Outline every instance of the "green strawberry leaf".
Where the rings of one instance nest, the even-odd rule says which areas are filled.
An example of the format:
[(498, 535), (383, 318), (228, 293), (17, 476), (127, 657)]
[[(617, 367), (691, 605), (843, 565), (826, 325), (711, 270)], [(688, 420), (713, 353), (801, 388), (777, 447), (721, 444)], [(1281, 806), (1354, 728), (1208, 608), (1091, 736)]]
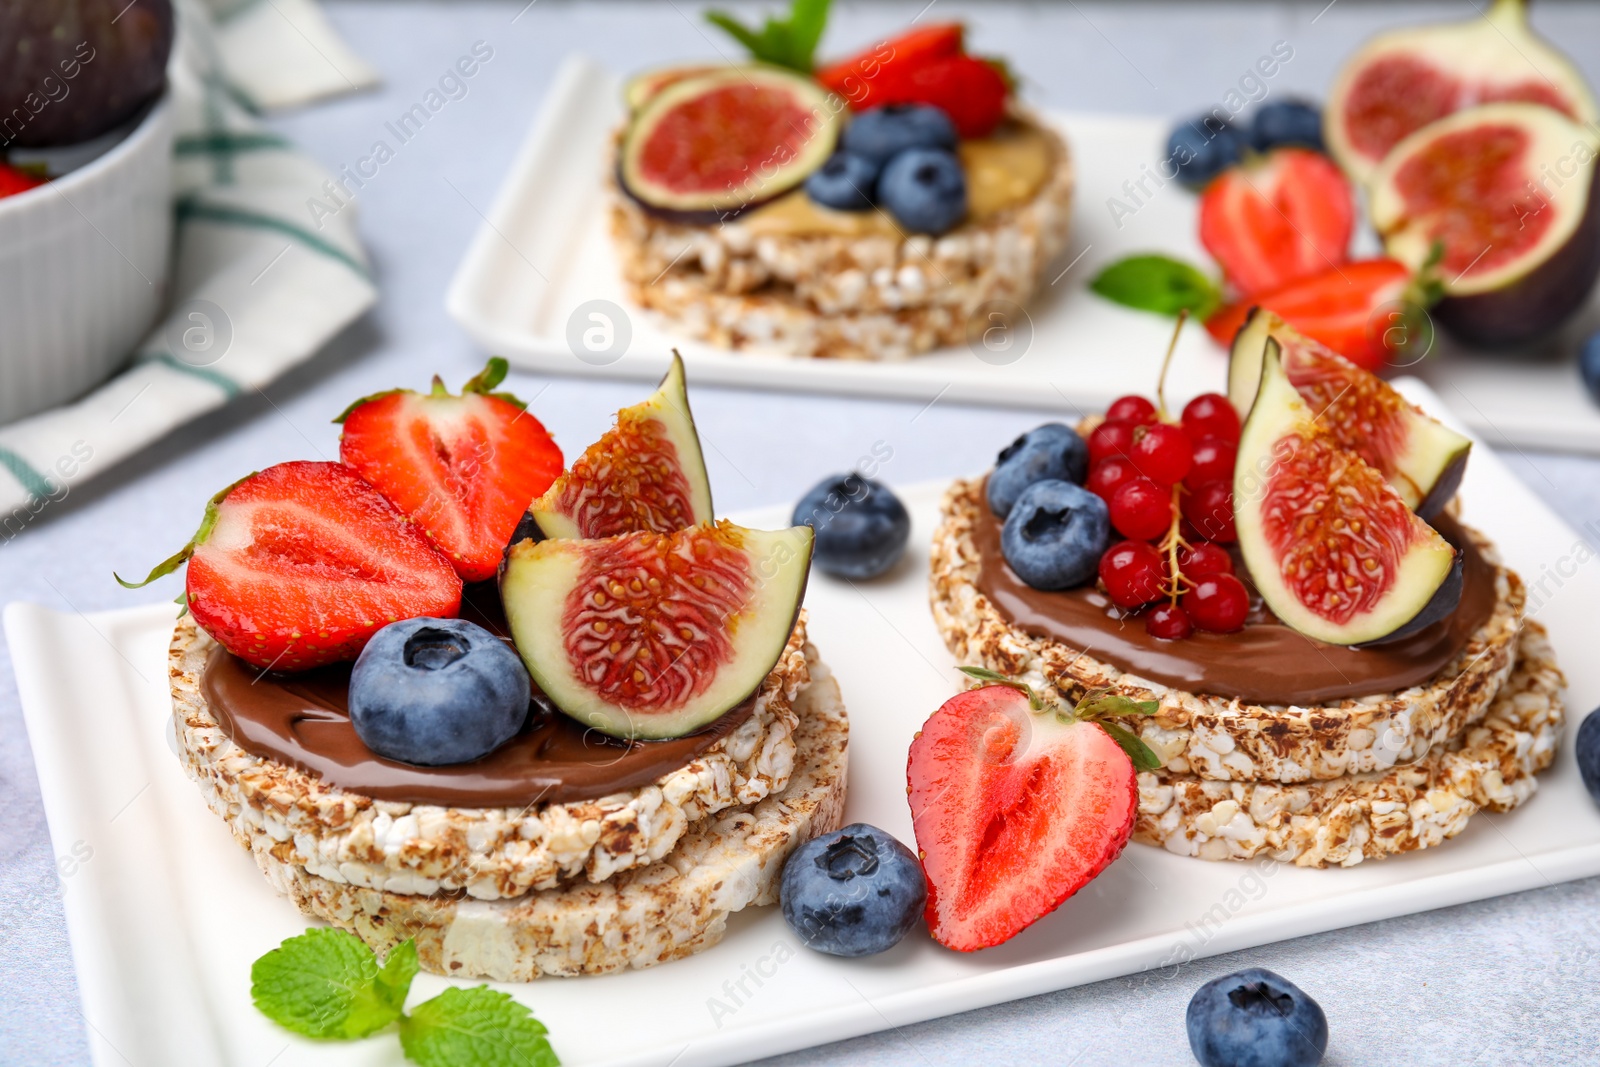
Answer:
[(480, 986), (467, 989), (454, 987), (421, 1004), (400, 1022), (400, 1039), (405, 1056), (422, 1067), (559, 1067), (560, 1062), (547, 1039), (547, 1030), (526, 1008), (504, 993)]
[(1187, 311), (1203, 321), (1222, 303), (1222, 294), (1217, 284), (1197, 267), (1162, 255), (1146, 254), (1122, 259), (1104, 268), (1090, 283), (1091, 290), (1111, 301), (1132, 308), (1175, 317), (1181, 311)]
[[(155, 566), (143, 580), (138, 582), (128, 582), (113, 572), (114, 579), (125, 589), (136, 589), (141, 588), (175, 571), (191, 558), (196, 548), (205, 543), (211, 534), (217, 521), (220, 503), (239, 485), (260, 472), (256, 471), (222, 489), (208, 501), (200, 526), (187, 544), (176, 553)], [(186, 597), (182, 602), (187, 611)]]
[(253, 1002), (263, 1014), (290, 1031), (318, 1039), (352, 1039), (368, 1036), (403, 1017), (402, 1005), (417, 967), (415, 947), (409, 941), (394, 951), (381, 971), (374, 953), (357, 936), (337, 929), (315, 928), (284, 942), (255, 961), (251, 971)]
[(1154, 771), (1162, 766), (1161, 760), (1140, 737), (1116, 723), (1107, 721), (1095, 721), (1097, 725), (1109, 735), (1129, 757), (1137, 771)]
[(784, 19), (768, 17), (759, 31), (751, 29), (726, 12), (715, 10), (704, 13), (707, 20), (727, 32), (746, 48), (756, 60), (808, 74), (813, 70), (814, 55), (826, 26), (831, 0), (791, 0), (789, 12)]
[[(527, 404), (511, 393), (492, 390), (504, 380), (508, 370), (508, 362), (501, 357), (491, 357), (483, 370), (465, 383), (462, 388), (461, 396), (484, 395), (507, 402), (525, 411)], [(414, 393), (413, 389), (394, 388), (363, 396), (349, 405), (332, 421), (336, 424), (343, 425), (352, 413), (366, 404), (397, 394)], [(442, 378), (434, 375), (428, 396), (442, 398), (451, 396)]]
[(1139, 701), (1101, 689), (1089, 692), (1078, 702), (1074, 709), (1075, 716), (1084, 720), (1093, 720), (1105, 717), (1142, 715), (1153, 715), (1159, 710), (1159, 702), (1155, 700)]
[(1045, 706), (1035, 691), (1028, 685), (986, 668), (969, 666), (958, 666), (958, 670), (972, 678), (986, 683), (1006, 686), (1022, 692), (1028, 696), (1031, 711), (1040, 711)]

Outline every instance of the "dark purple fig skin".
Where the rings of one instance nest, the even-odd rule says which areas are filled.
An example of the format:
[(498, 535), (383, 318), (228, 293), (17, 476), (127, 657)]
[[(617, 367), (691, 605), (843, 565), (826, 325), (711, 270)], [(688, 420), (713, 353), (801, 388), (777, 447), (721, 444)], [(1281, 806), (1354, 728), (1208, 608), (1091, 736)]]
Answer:
[(1533, 343), (1552, 334), (1586, 303), (1600, 273), (1600, 174), (1593, 179), (1583, 217), (1575, 233), (1544, 262), (1504, 289), (1467, 296), (1443, 298), (1431, 311), (1435, 319), (1456, 341), (1473, 348), (1498, 349)]
[(733, 221), (743, 214), (765, 205), (799, 187), (798, 183), (791, 185), (775, 193), (750, 200), (731, 208), (696, 210), (662, 208), (651, 204), (634, 193), (623, 178), (621, 164), (616, 168), (615, 177), (618, 187), (647, 214), (671, 223), (694, 226), (711, 226)]
[(1440, 474), (1433, 486), (1415, 509), (1417, 514), (1425, 520), (1431, 520), (1454, 498), (1462, 481), (1470, 454), (1470, 449), (1462, 449)]
[(40, 0), (0, 0), (0, 147), (44, 148), (80, 143), (118, 127), (161, 94), (174, 33), (174, 16), (170, 0)]
[(1409, 621), (1383, 638), (1352, 647), (1359, 649), (1385, 645), (1409, 637), (1422, 629), (1447, 617), (1454, 612), (1459, 604), (1464, 586), (1464, 556), (1457, 550), (1450, 572), (1427, 604)]

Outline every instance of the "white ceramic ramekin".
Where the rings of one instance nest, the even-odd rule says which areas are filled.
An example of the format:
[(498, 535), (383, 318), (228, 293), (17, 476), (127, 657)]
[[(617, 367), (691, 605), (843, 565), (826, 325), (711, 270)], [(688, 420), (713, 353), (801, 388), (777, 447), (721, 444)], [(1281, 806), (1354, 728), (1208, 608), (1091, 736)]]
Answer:
[(127, 358), (157, 317), (165, 296), (172, 235), (171, 175), (173, 128), (172, 104), (164, 97), (120, 143), (90, 163), (28, 192), (0, 199), (0, 425), (75, 399), (109, 377)]

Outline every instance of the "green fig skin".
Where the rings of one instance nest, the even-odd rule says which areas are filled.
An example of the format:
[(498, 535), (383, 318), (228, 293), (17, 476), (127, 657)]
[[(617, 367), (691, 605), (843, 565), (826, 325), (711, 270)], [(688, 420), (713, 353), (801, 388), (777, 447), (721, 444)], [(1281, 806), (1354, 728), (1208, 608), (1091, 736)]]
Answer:
[(47, 148), (80, 143), (110, 131), (131, 118), (162, 93), (174, 32), (172, 0), (36, 0), (0, 0), (0, 148)]

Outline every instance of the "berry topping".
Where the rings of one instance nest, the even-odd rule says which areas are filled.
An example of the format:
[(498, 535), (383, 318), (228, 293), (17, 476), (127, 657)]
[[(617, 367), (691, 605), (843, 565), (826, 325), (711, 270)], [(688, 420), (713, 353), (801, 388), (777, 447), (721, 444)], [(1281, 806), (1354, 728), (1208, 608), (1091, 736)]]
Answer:
[(1182, 510), (1184, 518), (1188, 520), (1201, 537), (1208, 540), (1229, 543), (1237, 540), (1236, 535), (1232, 495), (1232, 486), (1230, 482), (1217, 481), (1204, 484), (1185, 493), (1182, 498)]
[(1151, 636), (1166, 640), (1181, 640), (1190, 636), (1193, 631), (1193, 627), (1187, 615), (1181, 607), (1170, 604), (1161, 604), (1152, 609), (1146, 616), (1145, 621), (1146, 630)]
[(961, 138), (989, 137), (1004, 119), (1010, 87), (996, 64), (985, 59), (962, 54), (933, 58), (909, 67), (887, 66), (878, 78), (870, 99), (879, 104), (927, 104), (938, 108), (948, 114)]
[(1127, 395), (1114, 400), (1109, 406), (1105, 414), (1106, 421), (1126, 423), (1137, 426), (1151, 425), (1159, 421), (1155, 405), (1145, 397), (1134, 395)]
[(858, 957), (882, 953), (902, 941), (923, 914), (928, 896), (926, 880), (916, 856), (893, 836), (862, 822), (811, 839), (792, 853), (783, 870), (780, 891), (783, 918), (807, 946), (822, 953), (845, 957)]
[(840, 151), (834, 155), (820, 168), (809, 176), (804, 183), (805, 191), (811, 200), (826, 207), (842, 211), (863, 211), (871, 208), (879, 172), (878, 164), (861, 156)]
[(1128, 423), (1106, 421), (1091, 432), (1088, 442), (1089, 461), (1092, 465), (1112, 456), (1127, 456), (1133, 444), (1134, 427)]
[(494, 576), (504, 548), (531, 500), (542, 494), (562, 471), (562, 454), (540, 422), (525, 411), (525, 405), (510, 394), (492, 392), (506, 375), (506, 361), (495, 357), (479, 375), (466, 383), (461, 396), (451, 395), (437, 376), (429, 395), (398, 389), (361, 400), (344, 413), (339, 457), (429, 535), (465, 581), (484, 581)]
[(960, 22), (923, 25), (887, 42), (880, 42), (857, 55), (816, 72), (816, 80), (843, 98), (859, 111), (884, 103), (880, 92), (882, 75), (918, 66), (939, 58), (960, 54), (963, 50), (964, 27)]
[(1218, 633), (1235, 632), (1243, 627), (1249, 610), (1249, 597), (1244, 584), (1231, 573), (1207, 574), (1194, 582), (1192, 589), (1182, 597), (1182, 606), (1195, 626), (1200, 629)]
[(1196, 579), (1207, 575), (1235, 573), (1232, 558), (1226, 550), (1215, 544), (1208, 542), (1198, 542), (1183, 548), (1179, 554), (1179, 569), (1187, 578)]
[(1128, 540), (1113, 545), (1101, 558), (1098, 565), (1099, 576), (1113, 602), (1119, 607), (1128, 610), (1148, 604), (1163, 597), (1167, 579), (1164, 561), (1159, 551), (1147, 542)]
[(1170, 486), (1182, 481), (1189, 472), (1193, 461), (1193, 446), (1188, 436), (1180, 428), (1168, 424), (1159, 423), (1137, 429), (1129, 458), (1140, 473), (1161, 486)]
[(875, 108), (862, 113), (852, 120), (841, 136), (841, 146), (843, 150), (880, 167), (904, 150), (911, 148), (931, 148), (954, 152), (958, 141), (956, 131), (947, 114), (936, 107), (912, 104), (900, 104)]
[(1085, 484), (1087, 488), (1109, 502), (1112, 495), (1119, 486), (1127, 481), (1140, 476), (1132, 461), (1123, 456), (1111, 456), (1102, 460), (1093, 467)]
[(897, 496), (885, 486), (852, 473), (823, 479), (802, 498), (793, 512), (792, 525), (811, 525), (815, 531), (813, 561), (820, 570), (848, 579), (867, 579), (885, 573), (901, 558), (909, 538), (911, 525), (909, 514)]
[(1187, 1006), (1186, 1027), (1191, 1050), (1201, 1067), (1233, 1067), (1244, 1064), (1283, 1067), (1313, 1067), (1321, 1062), (1328, 1040), (1327, 1018), (1318, 1004), (1294, 984), (1267, 969), (1251, 968), (1214, 979), (1201, 986)]
[(941, 234), (958, 225), (967, 212), (967, 183), (960, 161), (949, 151), (933, 148), (911, 148), (898, 153), (885, 166), (877, 187), (878, 200), (904, 230), (916, 233)]
[(1224, 170), (1238, 162), (1246, 146), (1246, 139), (1242, 132), (1214, 115), (1203, 115), (1177, 125), (1168, 138), (1167, 153), (1181, 183), (1196, 189), (1203, 187)]
[(1251, 127), (1251, 142), (1256, 151), (1265, 152), (1277, 147), (1293, 145), (1322, 151), (1324, 146), (1322, 132), (1322, 112), (1315, 103), (1302, 100), (1289, 99), (1265, 103), (1256, 111)]
[(1228, 397), (1215, 393), (1206, 393), (1192, 399), (1183, 409), (1181, 420), (1184, 432), (1197, 443), (1209, 436), (1231, 443), (1237, 443), (1240, 432), (1240, 421), (1236, 410)]
[(1045, 423), (1018, 437), (998, 454), (995, 468), (988, 478), (986, 496), (991, 509), (997, 517), (1006, 518), (1016, 500), (1027, 487), (1043, 479), (1083, 483), (1088, 460), (1088, 447), (1074, 430), (1061, 423)]
[(1171, 490), (1163, 487), (1147, 477), (1138, 477), (1124, 483), (1115, 491), (1109, 503), (1110, 523), (1125, 537), (1136, 540), (1150, 540), (1163, 534), (1171, 524)]
[(515, 651), (481, 626), (459, 619), (416, 618), (391, 624), (378, 631), (359, 656), (350, 677), (349, 710), (352, 726), (365, 745), (380, 756), (408, 763), (430, 766), (466, 763), (489, 754), (518, 733), (529, 712), (530, 679)]
[(1588, 793), (1596, 803), (1600, 805), (1600, 712), (1591, 712), (1583, 720), (1577, 733), (1575, 753), (1581, 779)]
[(1050, 480), (1035, 483), (1025, 490), (1007, 517), (1001, 533), (1001, 551), (1014, 572), (1028, 585), (1045, 590), (1066, 589), (1091, 581), (1110, 535), (1106, 501), (1081, 487), (1066, 481)]
[(1198, 440), (1194, 447), (1192, 465), (1184, 480), (1191, 489), (1214, 481), (1232, 481), (1236, 461), (1237, 447), (1234, 442), (1215, 437), (1205, 437)]

